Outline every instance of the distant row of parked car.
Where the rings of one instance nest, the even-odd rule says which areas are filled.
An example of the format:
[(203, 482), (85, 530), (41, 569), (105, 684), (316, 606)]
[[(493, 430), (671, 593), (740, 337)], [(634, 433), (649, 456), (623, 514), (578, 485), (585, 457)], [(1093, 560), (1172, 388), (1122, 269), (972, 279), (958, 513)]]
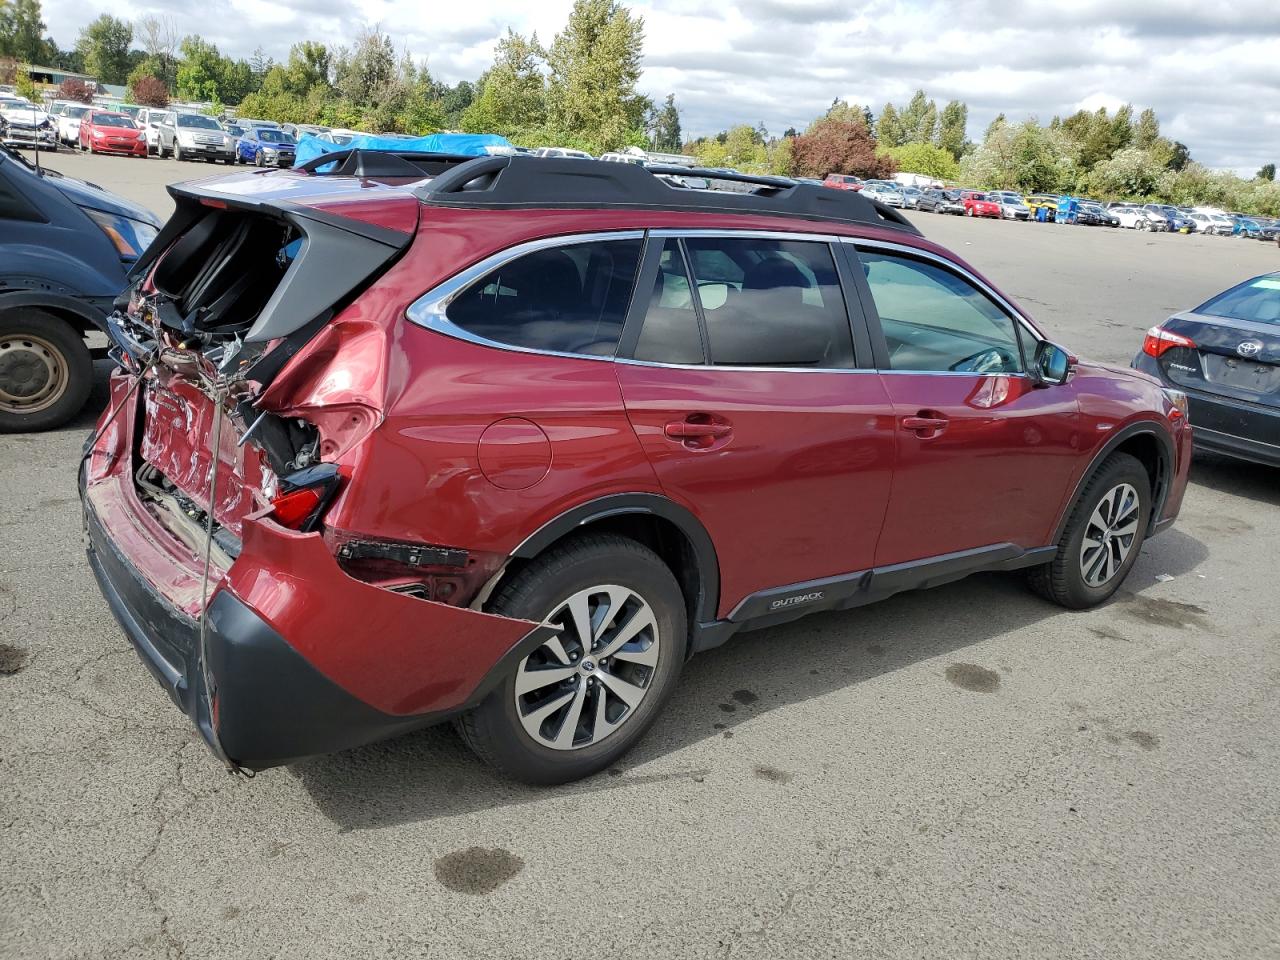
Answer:
[(1024, 196), (1015, 191), (936, 187), (917, 187), (886, 180), (860, 178), (844, 174), (829, 174), (822, 184), (833, 189), (857, 190), (891, 207), (913, 209), (928, 212), (1012, 220), (1033, 220), (1095, 226), (1121, 227), (1152, 232), (1175, 232), (1242, 237), (1280, 243), (1280, 220), (1228, 212), (1206, 207), (1180, 207), (1161, 203), (1111, 202), (1047, 193)]

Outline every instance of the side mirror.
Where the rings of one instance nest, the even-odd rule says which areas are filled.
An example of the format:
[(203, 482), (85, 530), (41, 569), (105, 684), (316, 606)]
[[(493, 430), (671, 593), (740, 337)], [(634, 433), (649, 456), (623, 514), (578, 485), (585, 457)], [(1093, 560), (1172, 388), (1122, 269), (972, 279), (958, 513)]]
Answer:
[(1066, 383), (1070, 376), (1074, 359), (1068, 352), (1061, 347), (1048, 341), (1041, 341), (1036, 348), (1034, 359), (1034, 372), (1041, 385), (1060, 385)]

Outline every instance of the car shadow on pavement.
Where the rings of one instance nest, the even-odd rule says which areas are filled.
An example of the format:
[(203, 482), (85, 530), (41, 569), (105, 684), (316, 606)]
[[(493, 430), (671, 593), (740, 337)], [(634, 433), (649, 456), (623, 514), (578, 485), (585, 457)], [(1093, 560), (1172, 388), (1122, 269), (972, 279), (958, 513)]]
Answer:
[[(737, 635), (722, 647), (691, 659), (671, 700), (646, 737), (609, 771), (570, 785), (550, 789), (563, 796), (587, 796), (659, 781), (697, 779), (711, 773), (704, 751), (696, 761), (655, 764), (664, 772), (645, 773), (646, 765), (709, 738), (733, 738), (735, 726), (785, 706), (818, 697), (924, 661), (939, 659), (938, 677), (965, 647), (1049, 620), (1086, 616), (1059, 608), (1031, 594), (1018, 574), (985, 574), (936, 589), (902, 594), (877, 604), (848, 611), (817, 614), (786, 625)], [(292, 764), (288, 769), (308, 791), (322, 813), (345, 830), (372, 829), (546, 800), (550, 790), (511, 782), (475, 758), (449, 726), (427, 729), (385, 742)], [(1202, 542), (1174, 528), (1147, 544), (1124, 589), (1103, 609), (1120, 618), (1122, 605), (1160, 603), (1137, 592), (1151, 588), (1161, 577), (1188, 574), (1209, 555)]]
[(1192, 483), (1207, 486), (1219, 492), (1250, 499), (1280, 507), (1280, 468), (1255, 463), (1206, 453), (1197, 453), (1193, 459), (1190, 477)]

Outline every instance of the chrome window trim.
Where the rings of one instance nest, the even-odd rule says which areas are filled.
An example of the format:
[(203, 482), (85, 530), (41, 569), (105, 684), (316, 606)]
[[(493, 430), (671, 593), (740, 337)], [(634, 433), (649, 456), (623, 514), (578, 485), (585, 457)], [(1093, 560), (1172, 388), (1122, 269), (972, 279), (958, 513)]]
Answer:
[(559, 351), (520, 346), (496, 341), (471, 333), (447, 320), (446, 311), (453, 299), (491, 271), (526, 254), (557, 247), (612, 240), (642, 240), (646, 238), (732, 237), (850, 244), (882, 249), (928, 260), (959, 274), (984, 292), (1026, 330), (1035, 342), (1044, 339), (1020, 311), (980, 279), (946, 258), (907, 244), (822, 233), (723, 228), (659, 228), (650, 230), (632, 229), (551, 236), (523, 242), (493, 254), (441, 282), (423, 294), (406, 309), (406, 318), (416, 325), (468, 343), (518, 353), (658, 368), (736, 372), (766, 372), (822, 374), (877, 374), (960, 377), (1029, 377), (1029, 373), (978, 373), (959, 371), (917, 371), (882, 369), (873, 367), (827, 368), (698, 364), (679, 364)]
[(512, 352), (586, 360), (612, 362), (613, 356), (583, 354), (514, 345), (482, 337), (456, 325), (447, 318), (447, 310), (452, 301), (493, 270), (527, 254), (547, 249), (605, 241), (644, 240), (645, 230), (633, 229), (552, 236), (524, 242), (491, 255), (436, 285), (413, 302), (406, 310), (405, 317), (418, 326), (470, 343)]

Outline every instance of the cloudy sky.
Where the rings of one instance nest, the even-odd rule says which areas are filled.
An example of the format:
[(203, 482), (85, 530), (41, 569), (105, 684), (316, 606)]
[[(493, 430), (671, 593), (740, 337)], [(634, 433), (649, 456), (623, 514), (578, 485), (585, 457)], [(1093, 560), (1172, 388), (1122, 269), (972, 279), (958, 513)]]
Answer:
[[(1263, 164), (1280, 160), (1280, 4), (1273, 0), (1024, 0), (1017, 2), (966, 0), (721, 0), (713, 4), (692, 4), (684, 0), (635, 0), (631, 5), (646, 23), (644, 90), (657, 100), (674, 91), (687, 134), (711, 133), (740, 122), (763, 122), (774, 133), (805, 124), (837, 97), (879, 108), (888, 100), (902, 105), (918, 87), (940, 102), (960, 98), (970, 106), (969, 135), (978, 138), (995, 113), (1038, 118), (1127, 102), (1157, 110), (1165, 134), (1187, 144), (1196, 160), (1251, 175)], [(495, 40), (509, 27), (549, 40), (563, 25), (572, 0), (474, 0), (462, 5), (398, 0), (44, 0), (45, 20), (59, 45), (70, 46), (83, 25), (103, 11), (129, 19), (151, 12), (173, 15), (180, 32), (201, 33), (231, 56), (248, 57), (258, 45), (279, 60), (298, 39), (348, 43), (363, 23), (378, 23), (443, 80), (474, 79), (491, 61)]]

